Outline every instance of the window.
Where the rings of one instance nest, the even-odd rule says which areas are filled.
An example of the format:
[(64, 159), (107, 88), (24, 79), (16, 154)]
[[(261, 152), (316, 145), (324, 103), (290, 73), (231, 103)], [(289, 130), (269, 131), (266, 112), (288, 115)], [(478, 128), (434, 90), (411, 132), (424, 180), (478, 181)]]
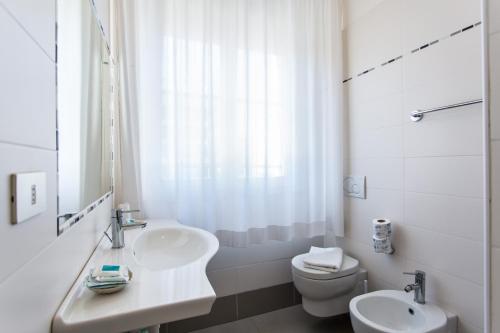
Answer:
[(291, 116), (286, 114), (285, 96), (289, 85), (283, 60), (278, 55), (265, 53), (265, 50), (223, 49), (218, 44), (204, 44), (200, 41), (164, 37), (162, 66), (162, 107), (161, 160), (164, 180), (174, 179), (181, 172), (191, 179), (208, 179), (222, 175), (230, 167), (232, 174), (239, 178), (283, 177), (285, 173), (284, 165), (286, 136)]

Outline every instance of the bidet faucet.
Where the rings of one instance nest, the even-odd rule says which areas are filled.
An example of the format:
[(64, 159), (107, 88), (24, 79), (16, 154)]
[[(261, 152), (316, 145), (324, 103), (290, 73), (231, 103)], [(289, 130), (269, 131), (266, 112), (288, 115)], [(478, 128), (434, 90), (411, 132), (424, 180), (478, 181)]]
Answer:
[(414, 301), (417, 303), (421, 304), (425, 304), (425, 274), (427, 274), (423, 271), (417, 270), (414, 272), (405, 272), (402, 274), (409, 275), (414, 275), (415, 277), (415, 282), (416, 283), (407, 285), (404, 289), (405, 292), (409, 292), (413, 290), (414, 292)]
[[(106, 232), (105, 235), (109, 238), (112, 243), (112, 248), (123, 248), (125, 244), (124, 239), (124, 229), (135, 226), (128, 226), (123, 224), (123, 214), (126, 213), (138, 212), (141, 210), (127, 210), (117, 209), (113, 210), (112, 221), (111, 225), (112, 237), (110, 238)], [(142, 225), (143, 228), (146, 225)]]

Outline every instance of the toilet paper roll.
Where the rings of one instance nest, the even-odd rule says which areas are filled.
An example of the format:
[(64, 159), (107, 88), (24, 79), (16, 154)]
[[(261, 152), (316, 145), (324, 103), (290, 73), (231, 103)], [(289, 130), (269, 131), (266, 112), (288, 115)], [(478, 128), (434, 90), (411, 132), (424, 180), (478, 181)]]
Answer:
[(375, 236), (373, 236), (373, 243), (374, 251), (377, 253), (392, 253), (392, 246), (391, 242), (390, 237), (383, 238), (379, 238)]
[(378, 238), (380, 239), (390, 237), (392, 233), (391, 225), (391, 221), (389, 219), (379, 218), (380, 219), (376, 219), (372, 220), (373, 235)]

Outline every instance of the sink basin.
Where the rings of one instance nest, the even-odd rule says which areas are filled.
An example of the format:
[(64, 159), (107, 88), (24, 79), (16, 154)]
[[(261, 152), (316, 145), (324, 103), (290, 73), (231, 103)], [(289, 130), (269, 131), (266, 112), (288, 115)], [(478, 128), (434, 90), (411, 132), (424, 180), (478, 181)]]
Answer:
[(413, 293), (406, 293), (402, 291), (392, 290), (381, 290), (354, 297), (350, 303), (350, 314), (353, 327), (356, 333), (447, 333), (447, 317), (444, 311), (435, 305), (429, 304), (418, 304), (413, 301)]
[[(216, 298), (215, 293), (206, 275), (206, 266), (217, 251), (219, 245), (216, 237), (206, 231), (186, 226), (171, 220), (149, 220), (145, 229), (129, 229), (124, 231), (125, 247), (113, 250), (111, 243), (104, 236), (53, 318), (52, 333), (117, 333), (151, 327), (156, 327), (160, 324), (208, 314)], [(126, 265), (133, 273), (132, 280), (123, 290), (115, 294), (105, 295), (96, 295), (85, 287), (85, 280), (89, 270), (104, 264), (115, 264)]]
[(146, 267), (152, 270), (159, 270), (170, 269), (183, 266), (197, 260), (207, 253), (212, 243), (217, 242), (213, 236), (207, 232), (202, 230), (192, 228), (175, 226), (177, 227), (167, 227), (150, 230), (145, 230), (136, 240), (133, 246), (133, 254), (139, 265)]

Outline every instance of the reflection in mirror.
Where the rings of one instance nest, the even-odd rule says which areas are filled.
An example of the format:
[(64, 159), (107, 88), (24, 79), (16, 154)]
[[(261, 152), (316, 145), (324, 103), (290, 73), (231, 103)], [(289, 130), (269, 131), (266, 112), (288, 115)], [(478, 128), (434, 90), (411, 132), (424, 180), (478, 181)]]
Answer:
[(88, 0), (65, 1), (61, 0), (58, 2), (57, 71), (57, 90), (58, 172), (58, 224), (60, 232), (66, 220), (98, 199), (111, 190), (111, 127), (109, 64), (108, 50), (102, 37), (101, 30)]

